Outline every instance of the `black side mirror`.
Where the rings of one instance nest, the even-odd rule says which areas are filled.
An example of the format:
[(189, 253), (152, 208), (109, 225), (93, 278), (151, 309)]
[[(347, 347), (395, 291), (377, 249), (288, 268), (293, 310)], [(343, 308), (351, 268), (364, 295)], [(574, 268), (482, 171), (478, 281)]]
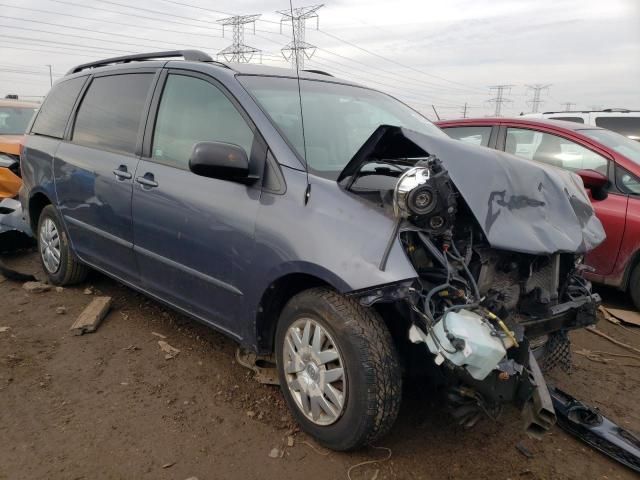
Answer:
[(608, 196), (606, 188), (608, 186), (609, 182), (608, 178), (600, 172), (590, 169), (584, 169), (576, 171), (575, 173), (580, 176), (583, 181), (585, 189), (591, 190), (592, 197), (596, 200), (604, 200)]
[(255, 182), (259, 177), (250, 173), (249, 160), (244, 149), (236, 145), (222, 142), (199, 142), (194, 147), (189, 162), (189, 167), (192, 172), (198, 175), (218, 179), (238, 182), (248, 184)]

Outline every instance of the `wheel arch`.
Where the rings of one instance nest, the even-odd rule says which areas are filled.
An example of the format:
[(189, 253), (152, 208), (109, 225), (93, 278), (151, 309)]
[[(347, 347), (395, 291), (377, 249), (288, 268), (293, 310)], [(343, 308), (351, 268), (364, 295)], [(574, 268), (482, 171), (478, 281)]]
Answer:
[(53, 204), (51, 200), (48, 195), (41, 191), (39, 191), (32, 194), (29, 199), (28, 208), (29, 223), (31, 228), (33, 232), (37, 232), (38, 221), (43, 209), (48, 205)]
[(301, 292), (313, 288), (323, 286), (339, 291), (339, 286), (324, 276), (302, 272), (289, 272), (272, 281), (262, 294), (256, 316), (255, 335), (258, 352), (268, 354), (274, 352), (274, 342), (276, 329), (280, 314), (286, 304), (292, 297)]
[(640, 268), (640, 247), (630, 256), (626, 266), (624, 272), (620, 289), (626, 292), (629, 290), (631, 277), (633, 273), (636, 268)]

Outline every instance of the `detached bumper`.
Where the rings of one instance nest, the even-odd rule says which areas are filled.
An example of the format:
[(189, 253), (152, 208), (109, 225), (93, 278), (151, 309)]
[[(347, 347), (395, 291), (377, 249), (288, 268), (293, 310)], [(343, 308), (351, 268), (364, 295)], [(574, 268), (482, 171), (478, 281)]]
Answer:
[(533, 338), (563, 330), (569, 330), (587, 327), (597, 322), (597, 310), (601, 303), (601, 297), (597, 294), (590, 294), (592, 295), (580, 297), (572, 301), (556, 305), (549, 308), (549, 314), (543, 318), (520, 317), (518, 323), (524, 327), (526, 337)]

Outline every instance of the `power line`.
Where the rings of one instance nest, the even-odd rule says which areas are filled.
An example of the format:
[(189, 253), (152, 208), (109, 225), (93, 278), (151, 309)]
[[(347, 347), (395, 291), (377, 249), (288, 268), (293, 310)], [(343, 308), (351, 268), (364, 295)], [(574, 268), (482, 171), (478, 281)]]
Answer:
[[(209, 24), (208, 26), (200, 25), (195, 25), (192, 23), (181, 22), (176, 20), (169, 20), (151, 17), (117, 10), (94, 6), (94, 5), (89, 6), (66, 0), (50, 0), (48, 1), (64, 4), (95, 10), (99, 10), (126, 16), (140, 18), (153, 21), (186, 26), (203, 29), (209, 31), (216, 30), (215, 26)], [(222, 28), (218, 28), (217, 30), (221, 32)], [(134, 6), (129, 8), (135, 8)]]
[[(369, 75), (365, 77), (361, 76), (362, 74), (366, 75), (369, 72), (361, 71), (357, 74), (350, 71), (346, 71), (336, 67), (333, 61), (329, 64), (321, 62), (316, 54), (310, 62), (318, 65), (323, 69), (332, 72), (343, 74), (345, 79), (353, 78), (357, 82), (366, 85), (374, 84), (385, 88), (385, 91), (392, 90), (398, 91), (400, 96), (407, 98), (418, 98), (427, 103), (424, 104), (430, 106), (434, 101), (446, 103), (450, 100), (428, 94), (423, 90), (419, 91), (406, 88), (397, 84), (384, 83), (385, 78), (378, 75)], [(460, 105), (450, 106), (456, 108), (460, 108)], [(344, 68), (352, 68), (349, 65)], [(390, 81), (395, 81), (395, 79), (390, 79)], [(325, 60), (322, 56), (320, 59)]]
[(316, 19), (316, 29), (319, 29), (319, 17), (317, 12), (324, 4), (318, 4), (316, 5), (301, 7), (289, 10), (276, 11), (282, 16), (280, 23), (280, 32), (282, 32), (282, 23), (291, 21), (292, 27), (292, 41), (282, 48), (282, 53), (286, 60), (290, 60), (294, 68), (304, 69), (305, 58), (311, 59), (317, 48), (305, 41), (306, 21), (310, 19)]
[[(158, 10), (145, 8), (137, 6), (133, 6), (122, 3), (109, 0), (93, 0), (98, 2), (103, 3), (109, 4), (130, 9), (152, 13), (159, 15), (168, 16), (172, 18), (180, 18), (207, 24), (211, 24), (211, 20), (204, 20), (197, 18), (180, 15), (173, 13), (168, 13)], [(128, 14), (124, 12), (118, 12), (122, 13)]]
[(496, 91), (496, 95), (497, 96), (487, 101), (490, 103), (495, 103), (495, 111), (494, 115), (497, 117), (501, 117), (502, 106), (503, 104), (512, 102), (512, 100), (505, 98), (504, 95), (505, 92), (509, 93), (511, 88), (515, 85), (495, 85), (489, 87), (491, 91)]
[[(436, 88), (446, 90), (447, 95), (462, 94), (462, 92), (454, 91), (458, 88), (436, 84), (416, 79), (400, 74), (386, 70), (381, 70), (400, 78), (404, 82), (423, 83), (431, 88)], [(156, 22), (173, 23), (180, 25), (188, 25), (195, 28), (206, 29), (212, 26), (206, 27), (183, 22), (170, 21), (163, 19), (128, 13), (122, 11), (92, 6), (91, 8), (123, 15), (135, 16)], [(170, 0), (160, 0), (164, 2), (182, 5), (190, 7), (222, 14), (229, 13), (216, 10), (197, 6), (183, 2), (178, 2)], [(358, 63), (374, 69), (378, 71), (379, 69), (338, 54), (325, 50), (333, 55), (339, 56), (351, 62)], [(65, 4), (88, 8), (87, 6), (73, 2), (62, 0), (50, 0), (55, 2)], [(136, 7), (130, 6), (117, 2), (102, 0), (98, 0), (109, 4), (123, 6), (132, 9), (136, 9)], [(149, 11), (155, 14), (166, 14), (157, 10), (149, 9), (144, 9), (144, 11)], [(282, 35), (277, 32), (260, 30), (256, 29), (258, 31), (275, 35)], [(183, 18), (195, 21), (202, 22), (202, 20), (191, 17), (181, 16)], [(254, 34), (261, 38), (274, 43), (279, 43), (261, 35)], [(206, 48), (199, 46), (193, 46), (196, 48)], [(322, 32), (328, 35), (333, 35), (326, 32)], [(197, 35), (194, 32), (189, 35)], [(124, 26), (131, 26), (128, 23)], [(112, 22), (118, 24), (122, 22)], [(262, 18), (258, 21), (264, 21)], [(206, 36), (213, 37), (210, 34)], [(279, 23), (277, 22), (268, 22), (271, 23)]]
[[(58, 27), (75, 30), (84, 31), (105, 35), (136, 39), (147, 41), (165, 43), (171, 45), (176, 45), (175, 43), (162, 40), (149, 39), (145, 37), (141, 37), (124, 34), (108, 32), (104, 32), (99, 30), (87, 28), (71, 26), (57, 23), (26, 19), (18, 17), (5, 16), (1, 17), (7, 19)], [(99, 41), (146, 48), (166, 48), (153, 45), (145, 45), (126, 42), (121, 42), (116, 40), (96, 38), (97, 37), (84, 37), (86, 38)], [(40, 33), (48, 33), (58, 35), (72, 36), (84, 38), (81, 36), (65, 33), (54, 32), (43, 30)], [(202, 48), (206, 49), (209, 47), (196, 45), (183, 44), (183, 46), (194, 48)], [(8, 28), (31, 30), (24, 27), (19, 27), (7, 25), (2, 25)]]
[[(200, 10), (223, 15), (232, 16), (236, 15), (236, 14), (205, 7), (194, 5), (189, 3), (172, 0), (159, 0), (168, 3), (184, 6)], [(280, 22), (260, 18), (255, 21), (275, 24), (280, 24)], [(272, 33), (277, 33), (276, 31)]]
[(474, 90), (482, 90), (477, 87), (448, 79), (416, 68), (399, 62), (376, 53), (364, 48), (352, 42), (350, 42), (339, 37), (324, 30), (319, 30), (321, 33), (360, 50), (370, 55), (372, 55), (394, 64), (431, 77), (450, 83), (455, 84)]
[[(129, 27), (148, 29), (156, 31), (161, 31), (186, 35), (207, 37), (211, 38), (220, 39), (220, 35), (210, 35), (203, 33), (195, 33), (182, 30), (177, 30), (162, 28), (155, 25), (152, 27), (138, 24), (126, 23), (77, 15), (66, 13), (62, 13), (49, 10), (37, 9), (11, 5), (0, 3), (0, 6), (34, 12), (52, 14), (70, 18), (75, 18), (83, 20), (87, 20), (106, 24), (110, 24)], [(164, 22), (164, 20), (157, 19), (159, 21)], [(195, 28), (204, 28), (198, 26)], [(123, 13), (121, 14), (125, 15), (127, 14)]]
[[(32, 52), (43, 53), (50, 53), (63, 55), (74, 56), (81, 56), (95, 58), (95, 53), (91, 55), (84, 53), (73, 52), (66, 50), (67, 51), (57, 50), (52, 50), (37, 48), (39, 49), (22, 47), (22, 43), (18, 43), (17, 46), (9, 46), (3, 45), (10, 42), (3, 40), (3, 44), (0, 45), (0, 49), (15, 50), (19, 50)], [(38, 46), (37, 44), (32, 46)]]
[[(402, 84), (409, 83), (420, 86), (422, 88), (427, 88), (431, 90), (437, 89), (441, 89), (445, 91), (439, 93), (448, 95), (455, 94), (459, 92), (449, 93), (451, 89), (445, 86), (436, 84), (426, 81), (415, 80), (411, 81), (413, 77), (405, 77), (404, 75), (378, 67), (373, 67), (368, 64), (320, 47), (316, 47), (320, 52), (324, 52), (351, 62), (368, 68), (376, 72), (376, 76), (381, 74), (378, 72), (383, 72), (392, 77), (386, 76), (395, 82), (402, 82)], [(331, 60), (339, 65), (345, 65), (338, 62)], [(357, 67), (346, 66), (349, 68), (355, 68)], [(469, 93), (465, 93), (465, 95), (470, 95)]]
[[(12, 29), (22, 30), (30, 32), (43, 33), (53, 35), (61, 35), (65, 37), (71, 37), (86, 40), (90, 40), (135, 47), (142, 47), (146, 49), (152, 48), (161, 49), (167, 47), (160, 47), (152, 45), (145, 45), (134, 43), (123, 42), (114, 40), (95, 38), (97, 37), (90, 37), (83, 35), (79, 35), (68, 33), (52, 32), (52, 31), (7, 25), (0, 24), (0, 27)], [(128, 51), (109, 48), (105, 48), (97, 46), (85, 46), (85, 47), (104, 50), (127, 52)], [(58, 43), (73, 46), (78, 45), (73, 43), (57, 42)], [(27, 40), (31, 39), (26, 37), (16, 37), (13, 38), (21, 38)], [(51, 40), (45, 39), (35, 39), (48, 42)]]
[(244, 43), (244, 33), (246, 24), (253, 24), (255, 32), (255, 22), (260, 16), (260, 14), (253, 15), (232, 16), (216, 21), (223, 26), (223, 37), (224, 35), (224, 26), (232, 26), (233, 36), (233, 43), (219, 52), (218, 56), (222, 55), (228, 62), (241, 62), (248, 63), (255, 53), (260, 53), (259, 49), (249, 46)]
[(541, 99), (541, 92), (549, 88), (552, 84), (536, 84), (532, 85), (527, 85), (527, 90), (533, 90), (533, 96), (532, 100), (527, 102), (527, 103), (531, 105), (532, 113), (536, 113), (539, 111), (539, 107), (544, 103)]

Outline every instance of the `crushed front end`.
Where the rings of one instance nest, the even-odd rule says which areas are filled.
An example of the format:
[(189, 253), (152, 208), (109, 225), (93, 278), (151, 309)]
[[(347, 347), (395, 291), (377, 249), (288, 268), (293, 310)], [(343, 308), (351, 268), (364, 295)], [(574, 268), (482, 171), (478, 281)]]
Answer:
[[(559, 364), (565, 368), (570, 366), (568, 331), (594, 324), (600, 299), (583, 276), (583, 253), (604, 239), (601, 227), (595, 218), (583, 190), (563, 177), (545, 169), (539, 179), (529, 177), (534, 186), (525, 188), (527, 170), (536, 172), (537, 165), (529, 163), (519, 167), (513, 157), (497, 157), (485, 149), (455, 151), (458, 146), (393, 127), (381, 127), (346, 168), (338, 182), (347, 190), (387, 209), (396, 221), (389, 243), (400, 241), (418, 275), (416, 282), (356, 293), (363, 304), (392, 303), (396, 314), (407, 320), (405, 334), (413, 344), (423, 345), (423, 351), (445, 386), (453, 415), (464, 425), (471, 426), (484, 414), (495, 416), (504, 404), (513, 404), (522, 409), (526, 432), (538, 437), (555, 423), (554, 409), (541, 371)], [(493, 180), (503, 188), (498, 191), (490, 185), (469, 187), (468, 177), (473, 176), (479, 165), (492, 170)], [(515, 232), (508, 238), (509, 225), (517, 230), (524, 221), (534, 234), (521, 241), (522, 232)], [(573, 212), (563, 219), (544, 212), (554, 208)], [(446, 154), (466, 154), (466, 160), (457, 163)], [(566, 229), (559, 235), (553, 222), (566, 222)], [(386, 258), (382, 258), (379, 268), (386, 268)], [(580, 231), (581, 238), (566, 233)], [(494, 161), (481, 164), (484, 156)]]

